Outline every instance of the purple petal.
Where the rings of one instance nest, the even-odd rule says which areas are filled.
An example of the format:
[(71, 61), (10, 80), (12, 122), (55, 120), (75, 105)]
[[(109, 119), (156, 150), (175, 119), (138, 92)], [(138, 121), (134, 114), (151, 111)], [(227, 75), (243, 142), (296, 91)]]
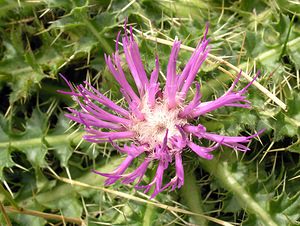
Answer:
[(167, 75), (165, 89), (167, 95), (168, 103), (169, 108), (174, 108), (176, 105), (176, 98), (177, 86), (176, 82), (177, 78), (176, 71), (176, 62), (180, 48), (181, 41), (175, 41), (173, 45), (167, 68)]
[(192, 64), (189, 73), (186, 75), (185, 82), (182, 87), (181, 92), (181, 98), (184, 99), (185, 99), (187, 93), (199, 70), (202, 64), (205, 60), (207, 57), (209, 51), (209, 47), (207, 50), (206, 48), (208, 45), (209, 40), (207, 40), (203, 42), (199, 48), (198, 53), (197, 51), (195, 57), (191, 63)]
[(97, 105), (92, 102), (85, 93), (84, 89), (82, 85), (81, 84), (78, 88), (78, 89), (82, 96), (83, 97), (85, 98), (85, 104), (80, 103), (81, 108), (86, 112), (90, 112), (88, 113), (95, 116), (95, 118), (96, 118), (109, 121), (111, 122), (120, 123), (124, 125), (130, 125), (131, 121), (112, 114), (107, 112)]
[(140, 183), (152, 159), (146, 158), (138, 168), (137, 168), (132, 172), (126, 175), (123, 175), (122, 178), (123, 178), (122, 183), (127, 184), (134, 182), (137, 178), (139, 178), (138, 182), (135, 184), (138, 185)]
[(241, 76), (241, 70), (240, 72), (227, 92), (222, 96), (213, 101), (205, 102), (200, 104), (191, 114), (192, 118), (198, 117), (212, 111), (225, 106), (239, 107), (246, 108), (250, 108), (250, 101), (246, 100), (246, 97), (242, 95), (246, 93), (246, 91), (249, 86), (256, 80), (260, 73), (261, 72), (258, 72), (251, 82), (246, 85), (242, 90), (235, 92), (232, 91), (239, 80)]
[(177, 186), (179, 189), (184, 183), (184, 171), (182, 161), (181, 155), (180, 153), (176, 153), (175, 156), (175, 161), (176, 175), (178, 179)]
[(206, 128), (201, 125), (195, 126), (187, 125), (182, 128), (187, 132), (189, 132), (200, 138), (202, 138), (210, 140), (240, 151), (246, 151), (250, 150), (249, 148), (244, 145), (239, 143), (246, 143), (250, 142), (253, 137), (256, 137), (260, 135), (264, 130), (262, 130), (250, 136), (227, 136), (210, 133), (206, 132)]
[(134, 101), (132, 101), (129, 105), (129, 107), (131, 111), (132, 114), (140, 120), (142, 120), (140, 121), (144, 120), (145, 117), (144, 116), (139, 108), (140, 106), (140, 104)]
[[(217, 109), (225, 106), (229, 106), (234, 103), (239, 102), (243, 102), (245, 101), (245, 97), (240, 95), (239, 93), (231, 93), (220, 97), (213, 101), (206, 102), (202, 103), (191, 113), (191, 117), (195, 118)], [(239, 105), (241, 106), (245, 106), (247, 109), (249, 106), (249, 104)]]
[(164, 170), (168, 167), (162, 159), (159, 163), (156, 173), (156, 174), (152, 182), (147, 185), (141, 185), (143, 186), (137, 185), (134, 187), (137, 189), (144, 190), (144, 193), (148, 193), (152, 186), (155, 186), (155, 188), (151, 196), (151, 199), (157, 195), (161, 190), (162, 186), (162, 182), (163, 178)]
[(88, 141), (99, 143), (103, 142), (107, 142), (111, 139), (112, 140), (125, 139), (129, 139), (134, 137), (135, 135), (135, 133), (131, 131), (117, 132), (105, 132), (97, 130), (91, 128), (87, 128), (85, 129), (88, 134), (87, 134), (82, 137)]
[(213, 157), (213, 155), (208, 153), (210, 152), (214, 150), (215, 150), (216, 147), (204, 147), (197, 145), (194, 143), (190, 141), (187, 144), (192, 150), (193, 151), (198, 155), (203, 158), (211, 160)]
[(192, 101), (186, 106), (184, 108), (179, 114), (179, 117), (184, 118), (186, 118), (200, 103), (201, 96), (202, 96), (200, 92), (200, 85), (197, 81), (196, 86), (196, 92)]
[(153, 84), (157, 84), (159, 72), (159, 67), (160, 69), (159, 65), (159, 61), (158, 56), (156, 56), (155, 63), (155, 68), (151, 74), (150, 79), (150, 85)]
[(132, 27), (130, 27), (130, 39), (128, 39), (127, 35), (122, 39), (124, 52), (125, 54), (127, 64), (131, 72), (132, 77), (133, 77), (140, 94), (140, 96), (144, 96), (145, 88), (149, 86), (149, 82), (143, 65), (142, 62), (137, 43), (134, 40), (132, 32)]
[(154, 107), (154, 106), (156, 102), (156, 95), (159, 90), (159, 83), (157, 83), (158, 79), (159, 71), (159, 64), (158, 57), (156, 57), (156, 66), (151, 75), (150, 79), (150, 83), (148, 89), (148, 104), (151, 108)]
[(121, 30), (120, 30), (117, 35), (115, 49), (116, 51), (114, 52), (118, 52), (118, 48), (120, 36), (121, 34)]
[(209, 42), (206, 38), (208, 31), (208, 24), (206, 24), (206, 28), (203, 39), (199, 42), (196, 48), (185, 67), (178, 79), (177, 86), (178, 86), (178, 90), (181, 90), (180, 97), (180, 101), (184, 101), (189, 88), (194, 80), (196, 75), (198, 72), (202, 64), (207, 57), (209, 50), (209, 48), (207, 48)]
[(122, 148), (116, 144), (116, 143), (111, 140), (110, 141), (114, 147), (122, 153), (126, 153), (126, 154), (134, 157), (135, 158), (139, 156), (141, 154), (146, 151), (146, 147), (144, 145), (138, 146), (134, 146), (136, 145), (131, 144), (131, 146), (128, 146), (126, 145)]
[(172, 191), (177, 188), (180, 188), (184, 183), (184, 170), (183, 168), (181, 155), (180, 153), (176, 153), (175, 156), (175, 162), (176, 174), (174, 178), (172, 178), (170, 182), (164, 186), (161, 190), (162, 191), (166, 189), (171, 186), (172, 187), (171, 190)]
[(251, 82), (250, 82), (239, 92), (244, 93), (245, 93), (250, 86), (254, 83), (260, 74), (261, 73), (259, 69), (258, 71), (254, 77)]
[(127, 118), (130, 116), (129, 112), (118, 105), (116, 104), (104, 95), (102, 94), (92, 86), (92, 85), (85, 81), (84, 83), (90, 87), (94, 93), (86, 89), (84, 91), (90, 98), (97, 101), (107, 107), (111, 109), (117, 113), (118, 113), (123, 116)]
[[(128, 82), (121, 66), (121, 62), (118, 53), (116, 53), (112, 55), (114, 59), (115, 66), (114, 65), (110, 56), (105, 56), (106, 63), (110, 71), (113, 75), (117, 81), (123, 89), (130, 97), (131, 99), (136, 101), (139, 102), (140, 100), (138, 96), (137, 96)], [(116, 69), (115, 67), (116, 66)]]
[(149, 107), (153, 108), (155, 106), (156, 100), (156, 94), (158, 93), (159, 89), (159, 84), (150, 84), (149, 88), (148, 89), (148, 98), (147, 102), (149, 106)]
[(111, 173), (102, 173), (98, 171), (94, 170), (92, 171), (95, 173), (108, 178), (105, 182), (105, 185), (110, 185), (116, 182), (122, 175), (127, 169), (130, 165), (134, 159), (134, 156), (129, 156), (131, 155), (127, 156), (125, 160), (120, 164), (120, 166)]
[(189, 60), (181, 74), (178, 79), (177, 86), (178, 84), (178, 89), (181, 89), (184, 83), (184, 82), (189, 75), (192, 68), (197, 60), (196, 59), (202, 56), (200, 55), (203, 54), (204, 50), (206, 47), (206, 40), (207, 42), (206, 36), (208, 32), (208, 26), (206, 26), (206, 30), (204, 34), (204, 36), (202, 40), (198, 42), (198, 44), (195, 50)]
[(93, 127), (105, 128), (115, 130), (121, 130), (125, 128), (122, 125), (116, 124), (110, 122), (106, 122), (96, 118), (86, 113), (81, 113), (71, 109), (74, 115), (69, 114), (65, 114), (65, 116), (72, 120), (76, 122), (84, 125), (88, 127), (94, 126)]
[(179, 136), (172, 136), (170, 139), (170, 141), (172, 145), (173, 148), (177, 150), (182, 150), (186, 145), (186, 138), (183, 138)]

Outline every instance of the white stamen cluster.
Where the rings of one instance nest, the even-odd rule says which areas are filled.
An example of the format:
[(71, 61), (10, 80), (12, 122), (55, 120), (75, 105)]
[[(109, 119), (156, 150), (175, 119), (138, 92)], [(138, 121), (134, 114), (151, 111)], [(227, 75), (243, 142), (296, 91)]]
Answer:
[[(144, 120), (134, 119), (136, 120), (130, 130), (136, 132), (137, 138), (141, 143), (148, 144), (150, 149), (155, 148), (158, 144), (162, 144), (167, 131), (168, 129), (168, 138), (172, 137), (172, 136), (176, 135), (180, 136), (180, 132), (176, 126), (180, 126), (186, 124), (188, 120), (178, 117), (180, 109), (178, 108), (173, 109), (169, 109), (166, 100), (157, 99), (155, 104), (152, 108), (147, 104), (144, 98), (142, 105), (141, 112), (144, 116)], [(170, 146), (169, 143), (168, 141), (168, 146)]]

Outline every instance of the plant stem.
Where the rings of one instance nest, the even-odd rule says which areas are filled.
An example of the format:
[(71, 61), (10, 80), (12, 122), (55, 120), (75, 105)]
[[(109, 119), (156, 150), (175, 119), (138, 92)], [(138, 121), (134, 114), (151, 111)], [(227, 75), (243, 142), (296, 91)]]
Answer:
[[(75, 143), (78, 143), (82, 138), (83, 132), (77, 132), (75, 133), (70, 134), (54, 135), (49, 135), (44, 138), (48, 143), (53, 145), (56, 144), (64, 143), (67, 141), (71, 141)], [(35, 138), (20, 140), (13, 140), (5, 142), (0, 142), (0, 148), (4, 148), (10, 146), (14, 146), (12, 147), (18, 148), (23, 147), (21, 148), (35, 146), (40, 144), (42, 142), (42, 138), (40, 137), (36, 138)]]
[[(188, 207), (189, 207), (191, 211), (199, 214), (203, 214), (203, 204), (200, 191), (201, 191), (201, 187), (197, 185), (197, 182), (195, 176), (193, 172), (189, 172), (185, 174), (185, 180), (184, 185), (181, 190), (181, 194)], [(206, 226), (208, 222), (205, 218), (198, 215), (195, 215), (191, 217), (193, 217), (196, 223), (202, 226)]]
[(102, 37), (100, 33), (98, 31), (90, 21), (86, 19), (84, 19), (84, 24), (89, 28), (93, 35), (97, 38), (101, 45), (104, 49), (107, 54), (111, 54), (113, 51), (112, 47), (109, 44), (106, 40), (106, 39)]
[(4, 207), (0, 201), (0, 212), (2, 213), (7, 226), (12, 226), (11, 222), (8, 216)]
[(6, 189), (3, 189), (5, 188), (1, 185), (3, 184), (0, 184), (0, 193), (4, 195), (8, 202), (12, 203), (10, 204), (12, 205), (17, 209), (19, 208), (18, 205), (13, 198), (9, 192), (8, 193)]
[(286, 47), (288, 42), (288, 40), (290, 36), (291, 29), (295, 18), (295, 14), (294, 14), (290, 22), (290, 23), (287, 35), (283, 46), (282, 49), (280, 56), (280, 58), (282, 58), (286, 51)]
[[(58, 200), (68, 195), (69, 194), (74, 194), (74, 192), (79, 192), (83, 190), (84, 190), (88, 189), (84, 187), (77, 187), (67, 183), (56, 187), (55, 190), (48, 191), (43, 193), (41, 193), (35, 196), (35, 198), (39, 203), (44, 204), (50, 203)], [(105, 178), (100, 176), (95, 175), (95, 174), (88, 171), (85, 175), (81, 177), (76, 179), (77, 180), (83, 183), (87, 183), (92, 186), (101, 185), (104, 183)], [(111, 157), (110, 162), (109, 164), (106, 164), (101, 167), (96, 169), (97, 171), (106, 172), (110, 172), (116, 168), (121, 162), (124, 159), (116, 157)], [(33, 204), (35, 200), (33, 200), (30, 196), (29, 199), (21, 200), (20, 205), (20, 206), (24, 207), (28, 207), (30, 208)]]
[(146, 206), (146, 210), (143, 218), (143, 224), (141, 225), (145, 226), (149, 226), (153, 225), (153, 214), (155, 209), (156, 208), (152, 205), (147, 204)]
[(77, 224), (78, 225), (82, 225), (84, 221), (79, 218), (70, 217), (66, 217), (61, 215), (46, 213), (38, 211), (25, 209), (17, 209), (13, 207), (9, 206), (5, 206), (4, 209), (8, 212), (17, 213), (27, 215), (35, 216), (40, 217), (46, 219), (50, 219), (58, 221), (73, 223)]
[[(110, 189), (99, 186), (104, 182), (105, 178), (96, 175), (87, 171), (86, 175), (76, 179), (76, 180), (60, 177), (56, 178), (63, 182), (63, 184), (60, 184), (53, 190), (38, 194), (34, 198), (30, 197), (19, 201), (20, 206), (24, 207), (29, 208), (33, 207), (37, 203), (47, 206), (46, 205), (52, 202), (56, 202), (60, 199), (68, 195), (73, 195), (78, 192), (79, 193), (85, 190), (90, 189), (105, 192), (112, 195), (117, 196), (134, 201), (141, 204), (151, 205), (154, 208), (160, 208), (166, 211), (173, 211), (178, 213), (190, 215), (195, 216), (200, 216), (219, 225), (228, 226), (234, 226), (229, 223), (210, 216), (206, 216), (202, 214), (193, 212), (168, 205), (159, 202), (141, 198), (137, 196), (128, 194), (123, 192)], [(95, 170), (98, 171), (107, 172), (111, 171), (124, 160), (116, 156), (111, 158), (109, 163)]]
[[(91, 189), (105, 192), (112, 195), (117, 196), (137, 202), (142, 204), (146, 204), (163, 209), (167, 211), (173, 211), (179, 213), (191, 215), (198, 215), (203, 217), (210, 221), (211, 221), (220, 225), (227, 226), (233, 226), (233, 225), (225, 221), (220, 220), (216, 218), (196, 213), (183, 209), (160, 203), (156, 201), (152, 201), (145, 199), (119, 191), (114, 190), (98, 186), (92, 185), (90, 184), (95, 182), (95, 175), (93, 179), (89, 176), (84, 176), (76, 180), (60, 177), (58, 179), (67, 184), (62, 184), (60, 188), (55, 190), (51, 192), (47, 192), (37, 195), (34, 201), (31, 197), (26, 200), (22, 201), (23, 204), (27, 206), (31, 205), (36, 200), (42, 204), (42, 199), (45, 202), (54, 201), (58, 198), (60, 198), (75, 191), (80, 191), (88, 189)], [(122, 160), (119, 158), (111, 158), (112, 164), (105, 165), (104, 167), (112, 167), (113, 164), (120, 164), (120, 162), (114, 160)], [(102, 168), (98, 170), (104, 170), (107, 168)], [(103, 184), (103, 177), (97, 177), (102, 179)], [(52, 195), (54, 197), (48, 197)]]

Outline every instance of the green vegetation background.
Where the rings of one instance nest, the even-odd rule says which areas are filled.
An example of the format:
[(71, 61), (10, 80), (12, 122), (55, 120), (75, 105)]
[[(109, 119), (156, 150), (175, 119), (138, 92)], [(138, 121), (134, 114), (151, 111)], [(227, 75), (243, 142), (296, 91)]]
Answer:
[[(82, 218), (82, 225), (186, 225), (190, 224), (207, 225), (300, 225), (300, 164), (299, 160), (300, 146), (299, 134), (300, 118), (300, 71), (300, 5), (298, 1), (280, 0), (199, 1), (195, 0), (134, 0), (130, 1), (104, 0), (24, 0), (0, 0), (0, 211), (0, 225), (76, 225)], [(196, 123), (202, 123), (211, 131), (228, 135), (249, 134), (266, 127), (264, 134), (250, 143), (251, 152), (243, 154), (224, 148), (216, 151), (214, 160), (206, 161), (187, 151), (183, 154), (186, 174), (185, 186), (178, 191), (160, 193), (155, 200), (147, 203), (148, 197), (130, 187), (119, 184), (103, 189), (103, 178), (91, 173), (91, 169), (108, 172), (118, 165), (123, 158), (110, 146), (90, 144), (81, 140), (83, 129), (77, 125), (73, 126), (64, 116), (66, 106), (74, 106), (72, 99), (57, 93), (58, 89), (67, 89), (66, 85), (59, 76), (59, 72), (76, 84), (88, 79), (101, 91), (116, 100), (121, 98), (118, 87), (106, 68), (103, 55), (114, 51), (116, 33), (122, 28), (125, 18), (132, 24), (146, 69), (149, 74), (154, 66), (154, 56), (158, 54), (164, 74), (171, 46), (148, 40), (139, 31), (151, 36), (171, 41), (177, 36), (187, 46), (195, 47), (202, 35), (207, 21), (210, 25), (211, 53), (248, 72), (252, 76), (258, 68), (263, 72), (257, 81), (288, 105), (286, 111), (279, 107), (263, 93), (253, 86), (249, 90), (248, 98), (254, 104), (252, 109), (223, 108), (206, 117), (200, 118)], [(204, 64), (197, 78), (201, 83), (204, 100), (210, 100), (221, 95), (232, 82), (232, 77), (218, 69), (219, 62)], [(182, 49), (178, 63), (178, 70), (183, 68), (191, 53)], [(145, 179), (149, 181), (155, 169), (154, 166)], [(245, 85), (246, 81), (242, 79), (240, 86)], [(171, 169), (167, 178), (174, 173)]]

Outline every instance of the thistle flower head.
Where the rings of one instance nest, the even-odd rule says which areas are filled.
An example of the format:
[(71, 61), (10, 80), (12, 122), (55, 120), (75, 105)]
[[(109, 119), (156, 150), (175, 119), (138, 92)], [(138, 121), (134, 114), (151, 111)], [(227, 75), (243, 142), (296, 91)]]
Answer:
[[(108, 68), (120, 86), (120, 90), (127, 101), (127, 106), (123, 107), (115, 103), (86, 82), (75, 87), (64, 78), (71, 90), (70, 92), (59, 91), (65, 94), (71, 95), (80, 106), (80, 110), (69, 108), (70, 114), (65, 114), (68, 118), (85, 126), (86, 135), (82, 138), (88, 141), (97, 143), (110, 142), (118, 150), (126, 155), (125, 160), (112, 173), (94, 172), (108, 178), (104, 184), (109, 185), (114, 183), (118, 180), (125, 184), (136, 182), (134, 187), (147, 192), (152, 188), (154, 188), (151, 198), (167, 188), (180, 188), (184, 183), (184, 173), (182, 159), (182, 154), (187, 151), (192, 151), (202, 158), (213, 159), (212, 151), (223, 145), (241, 151), (250, 150), (246, 145), (253, 137), (258, 135), (233, 137), (220, 135), (207, 131), (203, 125), (194, 125), (193, 120), (217, 109), (224, 106), (250, 108), (250, 102), (246, 100), (245, 94), (248, 88), (256, 78), (241, 90), (233, 91), (240, 78), (240, 73), (227, 92), (216, 100), (207, 102), (201, 102), (200, 84), (195, 82), (195, 78), (202, 64), (207, 57), (209, 51), (207, 35), (208, 27), (206, 27), (205, 33), (182, 72), (177, 75), (176, 63), (181, 43), (176, 40), (172, 48), (166, 72), (166, 84), (160, 84), (158, 80), (160, 70), (158, 58), (156, 58), (156, 66), (148, 78), (142, 62), (137, 43), (135, 42), (131, 27), (129, 35), (126, 31), (122, 41), (125, 58), (125, 62), (122, 62), (118, 48), (120, 32), (117, 39), (116, 52), (110, 56), (105, 55), (105, 60)], [(157, 164), (156, 174), (149, 184), (143, 184), (143, 178), (151, 161)], [(166, 169), (171, 165), (175, 165), (175, 176), (167, 183), (163, 185), (163, 176)], [(136, 87), (131, 87), (122, 68), (122, 63), (127, 63)], [(142, 163), (134, 170), (128, 173), (128, 168), (137, 157), (143, 158)], [(200, 140), (205, 139), (211, 141), (212, 145), (208, 147), (197, 145), (194, 140)], [(187, 98), (188, 91), (195, 85), (195, 94), (190, 102)], [(127, 139), (131, 145), (118, 146), (114, 141)]]

